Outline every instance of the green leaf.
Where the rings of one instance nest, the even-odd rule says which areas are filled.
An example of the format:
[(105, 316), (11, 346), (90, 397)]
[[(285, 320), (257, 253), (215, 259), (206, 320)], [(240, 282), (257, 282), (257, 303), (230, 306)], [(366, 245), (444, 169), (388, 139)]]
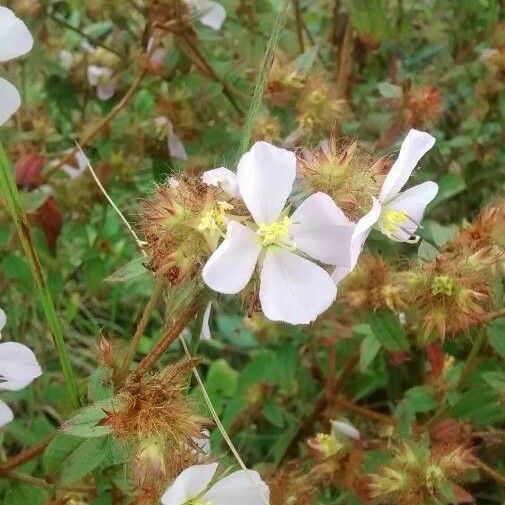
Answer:
[(380, 82), (378, 86), (379, 93), (385, 98), (400, 98), (402, 95), (402, 89), (400, 86), (392, 84), (388, 82)]
[(406, 391), (405, 396), (406, 401), (408, 401), (413, 411), (417, 413), (427, 412), (436, 408), (437, 404), (435, 399), (434, 394), (432, 389), (426, 386), (416, 386)]
[(49, 493), (45, 489), (29, 485), (17, 483), (14, 483), (10, 489), (6, 493), (3, 505), (42, 505), (46, 503), (49, 497)]
[(438, 180), (439, 190), (437, 196), (431, 205), (432, 207), (436, 207), (441, 203), (457, 195), (462, 192), (466, 189), (466, 183), (462, 176), (454, 174), (446, 174)]
[(377, 311), (377, 312), (370, 314), (367, 318), (369, 324), (375, 337), (388, 351), (392, 352), (405, 351), (409, 350), (409, 343), (407, 339), (403, 328), (401, 325), (397, 315), (389, 311)]
[(359, 368), (362, 373), (366, 372), (366, 371), (377, 355), (381, 347), (381, 344), (372, 331), (370, 326), (370, 332), (366, 335), (361, 344), (360, 351), (360, 355)]
[(148, 271), (145, 267), (143, 263), (145, 261), (145, 257), (139, 256), (128, 263), (107, 277), (104, 281), (111, 283), (125, 283), (130, 282), (136, 280), (141, 277), (148, 274)]
[(45, 472), (49, 474), (53, 474), (60, 470), (65, 459), (83, 442), (82, 438), (59, 433), (53, 439), (47, 447), (42, 458), (42, 462)]
[(263, 413), (265, 417), (269, 422), (278, 427), (281, 428), (285, 425), (284, 416), (282, 411), (277, 404), (274, 399), (268, 398), (264, 405), (263, 409)]
[(488, 326), (487, 330), (490, 344), (492, 345), (495, 350), (503, 356), (505, 356), (505, 318), (500, 318), (495, 320)]
[(86, 438), (102, 437), (112, 432), (110, 426), (103, 426), (98, 423), (107, 417), (107, 412), (113, 411), (118, 408), (117, 401), (113, 398), (108, 400), (100, 401), (82, 409), (73, 417), (64, 423), (62, 427), (63, 432), (70, 435)]
[(61, 472), (60, 481), (62, 485), (68, 485), (82, 478), (97, 468), (105, 458), (107, 454), (108, 440), (105, 438), (100, 438), (96, 439), (89, 439), (82, 442), (66, 459)]

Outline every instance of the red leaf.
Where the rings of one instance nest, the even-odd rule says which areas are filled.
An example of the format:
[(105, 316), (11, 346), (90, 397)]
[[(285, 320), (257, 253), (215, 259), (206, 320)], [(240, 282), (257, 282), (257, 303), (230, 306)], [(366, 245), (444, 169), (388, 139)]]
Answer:
[(443, 370), (445, 359), (444, 351), (441, 342), (433, 342), (426, 347), (427, 356), (430, 364), (432, 372), (435, 378), (439, 378)]
[(30, 154), (18, 161), (15, 166), (15, 180), (17, 185), (26, 188), (35, 188), (41, 185), (43, 182), (41, 171), (46, 162), (46, 157), (44, 156), (34, 154)]
[(49, 248), (54, 255), (56, 251), (57, 240), (63, 226), (63, 219), (57, 203), (53, 196), (49, 196), (41, 206), (34, 212), (29, 215), (32, 222), (40, 226), (46, 238)]

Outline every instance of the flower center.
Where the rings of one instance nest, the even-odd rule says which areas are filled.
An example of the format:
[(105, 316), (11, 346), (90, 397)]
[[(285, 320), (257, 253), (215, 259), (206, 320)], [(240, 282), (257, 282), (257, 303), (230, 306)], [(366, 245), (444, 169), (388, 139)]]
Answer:
[(185, 504), (183, 505), (212, 505), (210, 502), (201, 500), (199, 499), (190, 499), (189, 501), (185, 502)]
[(443, 276), (438, 276), (434, 278), (432, 285), (432, 295), (436, 295), (440, 294), (448, 296), (452, 296), (455, 287), (453, 278), (452, 280), (449, 276), (441, 275)]
[(276, 222), (269, 224), (260, 224), (257, 230), (257, 234), (260, 239), (262, 246), (266, 247), (272, 245), (276, 245), (294, 247), (293, 243), (289, 236), (289, 229), (291, 221), (289, 217), (285, 216), (284, 218)]
[(202, 232), (207, 231), (215, 233), (224, 229), (226, 224), (226, 212), (234, 208), (232, 205), (226, 202), (222, 201), (218, 201), (212, 209), (204, 213), (198, 225), (198, 230)]
[(409, 218), (405, 212), (397, 210), (391, 209), (387, 209), (381, 217), (382, 226), (384, 231), (386, 235), (394, 235), (398, 228), (401, 228), (406, 222), (408, 224)]

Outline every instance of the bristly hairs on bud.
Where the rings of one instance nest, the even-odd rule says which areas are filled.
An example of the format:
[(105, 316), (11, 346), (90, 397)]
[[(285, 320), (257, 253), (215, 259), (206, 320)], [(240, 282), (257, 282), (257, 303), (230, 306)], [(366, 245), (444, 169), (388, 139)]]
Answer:
[(431, 449), (424, 440), (416, 443), (403, 442), (393, 449), (393, 456), (389, 463), (381, 466), (376, 473), (370, 475), (369, 490), (374, 502), (384, 504), (446, 505), (454, 502), (454, 492), (459, 487), (458, 483), (464, 480), (466, 472), (474, 467), (474, 462), (470, 451), (464, 447), (455, 447), (439, 446)]
[(344, 280), (340, 286), (340, 303), (355, 311), (373, 311), (383, 309), (388, 309), (392, 311), (398, 311), (404, 309), (406, 305), (402, 297), (403, 295), (401, 285), (399, 284), (398, 273), (379, 256), (369, 255), (363, 255), (360, 260), (357, 266)]
[(300, 158), (299, 167), (299, 176), (308, 191), (321, 191), (330, 195), (350, 219), (357, 220), (369, 211), (371, 204), (370, 196), (378, 196), (382, 184), (389, 164), (388, 159), (382, 158), (377, 160), (356, 141), (340, 142), (334, 137), (321, 145), (318, 149), (310, 152), (304, 152)]

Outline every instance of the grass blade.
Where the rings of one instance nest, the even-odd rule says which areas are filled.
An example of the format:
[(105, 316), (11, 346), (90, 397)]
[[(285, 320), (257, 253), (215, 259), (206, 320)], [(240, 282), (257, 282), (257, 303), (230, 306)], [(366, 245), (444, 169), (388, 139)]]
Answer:
[(37, 254), (31, 239), (29, 225), (21, 203), (21, 199), (13, 177), (12, 167), (0, 141), (0, 194), (6, 202), (9, 211), (15, 223), (19, 238), (26, 257), (28, 261), (42, 305), (45, 316), (49, 326), (58, 355), (72, 405), (77, 408), (80, 404), (76, 379), (64, 340), (63, 333), (47, 283)]
[(273, 26), (271, 34), (267, 44), (266, 50), (255, 86), (251, 102), (244, 125), (243, 133), (237, 156), (237, 161), (249, 147), (255, 122), (260, 112), (265, 88), (268, 80), (268, 75), (274, 59), (275, 52), (279, 44), (281, 34), (284, 27), (287, 16), (290, 0), (284, 0)]

